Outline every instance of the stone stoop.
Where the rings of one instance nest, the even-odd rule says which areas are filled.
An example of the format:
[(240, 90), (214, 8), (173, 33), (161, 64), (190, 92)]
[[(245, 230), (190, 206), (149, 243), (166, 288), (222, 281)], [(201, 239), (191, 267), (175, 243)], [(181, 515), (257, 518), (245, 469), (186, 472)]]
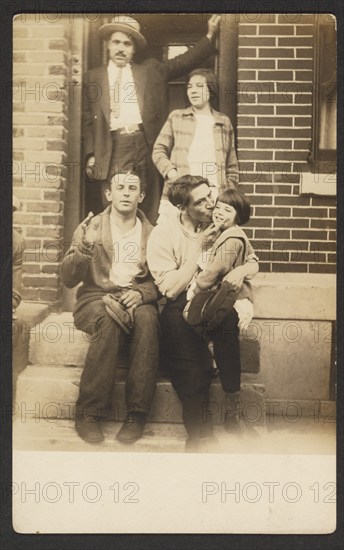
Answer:
[[(279, 419), (293, 429), (305, 421), (311, 421), (315, 427), (334, 425), (336, 416), (335, 400), (335, 341), (336, 291), (335, 276), (315, 274), (279, 273), (262, 273), (253, 280), (255, 317), (250, 325), (251, 332), (244, 335), (241, 348), (242, 364), (241, 420), (245, 427), (252, 430), (261, 428), (270, 429)], [(71, 313), (52, 314), (47, 317), (49, 307), (39, 305), (39, 314), (32, 313), (35, 304), (29, 304), (30, 324), (25, 325), (25, 334), (31, 326), (30, 338), (29, 363), (18, 379), (16, 402), (13, 406), (14, 416), (20, 418), (23, 436), (29, 438), (25, 425), (33, 424), (37, 430), (42, 429), (41, 438), (48, 436), (42, 427), (57, 430), (66, 428), (74, 434), (74, 411), (80, 377), (89, 343), (89, 336), (75, 329)], [(149, 421), (154, 433), (161, 428), (166, 433), (172, 427), (184, 430), (181, 421), (181, 405), (166, 374), (161, 370)], [(224, 398), (219, 379), (215, 378), (212, 384), (210, 402), (204, 406), (204, 414), (213, 416), (216, 429), (224, 430), (221, 424), (225, 413)], [(111, 418), (119, 428), (125, 413), (124, 389), (126, 372), (122, 360), (117, 369), (118, 378), (115, 389)], [(29, 339), (25, 338), (26, 347)]]
[[(30, 336), (29, 364), (19, 377), (17, 385), (17, 395), (13, 410), (20, 413), (21, 418), (61, 419), (70, 420), (74, 418), (76, 402), (82, 369), (89, 344), (89, 336), (74, 327), (72, 313), (65, 312), (60, 314), (52, 314), (43, 321), (32, 328)], [(259, 342), (244, 339), (241, 346), (242, 362), (243, 366), (240, 414), (245, 422), (257, 425), (263, 425), (265, 420), (264, 396), (264, 384), (259, 374)], [(182, 423), (181, 404), (169, 380), (161, 370), (158, 379), (156, 393), (149, 416), (149, 422), (164, 423)], [(210, 402), (204, 406), (204, 414), (212, 416), (216, 424), (222, 423), (226, 412), (225, 397), (219, 379), (215, 378), (212, 384)], [(125, 368), (122, 363), (117, 369), (117, 380), (115, 387), (112, 411), (108, 419), (123, 421), (125, 414)]]
[[(29, 363), (33, 365), (83, 367), (86, 355), (91, 338), (89, 335), (79, 330), (74, 326), (72, 314), (68, 312), (64, 312), (59, 314), (52, 314), (43, 321), (32, 328), (30, 335)], [(253, 328), (252, 333), (245, 334), (245, 338), (241, 342), (241, 359), (243, 372), (259, 373), (260, 367), (259, 353), (260, 347), (259, 342), (256, 338), (255, 330)], [(101, 338), (101, 334), (98, 335), (94, 338)]]
[[(49, 367), (33, 365), (29, 365), (18, 379), (17, 392), (17, 399), (14, 407), (16, 412), (20, 412), (21, 418), (59, 419), (73, 419), (75, 415), (75, 408), (82, 369), (78, 367), (73, 368), (64, 366)], [(167, 376), (160, 376), (157, 383), (156, 393), (148, 419), (151, 422), (182, 423), (182, 415), (181, 404)], [(242, 378), (241, 405), (241, 412), (243, 419), (249, 423), (259, 424), (264, 423), (265, 412), (264, 397), (264, 385), (257, 382), (254, 376), (243, 373)], [(225, 397), (219, 380), (215, 379), (211, 387), (210, 402), (204, 405), (204, 415), (212, 416), (215, 423), (222, 423), (226, 412)], [(118, 368), (117, 379), (115, 386), (112, 410), (108, 418), (115, 421), (122, 421), (125, 416), (125, 381), (126, 369)]]
[[(47, 451), (78, 452), (82, 451), (97, 452), (131, 452), (184, 453), (187, 435), (183, 425), (166, 423), (146, 423), (142, 438), (133, 444), (124, 444), (116, 440), (115, 436), (122, 426), (122, 422), (101, 422), (101, 427), (104, 437), (104, 442), (97, 444), (90, 444), (79, 438), (75, 430), (74, 422), (64, 419), (57, 421), (45, 421), (41, 419), (37, 423), (33, 418), (23, 424), (19, 419), (14, 424), (13, 435), (14, 451)], [(241, 424), (235, 432), (227, 433), (222, 426), (215, 426), (215, 436), (217, 441), (203, 447), (202, 452), (220, 453), (247, 452), (252, 452), (252, 446), (257, 444), (260, 439), (266, 439), (267, 433), (266, 427)]]
[[(101, 422), (101, 428), (105, 438), (103, 442), (98, 444), (90, 444), (79, 438), (75, 430), (74, 422), (69, 420), (22, 419), (17, 414), (13, 427), (13, 452), (20, 451), (87, 452), (98, 453), (115, 452), (134, 453), (138, 452), (173, 453), (185, 453), (186, 432), (182, 424), (158, 423), (147, 423), (142, 438), (133, 444), (127, 445), (118, 442), (115, 437), (121, 426), (122, 422)], [(328, 455), (336, 453), (336, 428), (335, 423), (315, 422), (313, 418), (306, 417), (297, 422), (289, 422), (284, 418), (280, 416), (268, 420), (265, 426), (257, 426), (242, 422), (234, 432), (227, 433), (221, 425), (214, 425), (214, 433), (218, 444), (203, 447), (200, 452), (219, 453), (224, 453), (232, 456), (236, 454), (271, 454), (275, 455), (308, 454)]]
[(104, 442), (97, 444), (91, 444), (84, 441), (77, 435), (73, 421), (65, 419), (28, 419), (23, 423), (17, 414), (13, 427), (13, 451), (54, 451), (73, 452), (77, 451), (104, 452), (184, 452), (186, 433), (182, 424), (147, 423), (142, 437), (135, 444), (125, 445), (115, 439), (117, 433), (122, 426), (122, 422), (101, 421), (101, 428), (104, 435)]

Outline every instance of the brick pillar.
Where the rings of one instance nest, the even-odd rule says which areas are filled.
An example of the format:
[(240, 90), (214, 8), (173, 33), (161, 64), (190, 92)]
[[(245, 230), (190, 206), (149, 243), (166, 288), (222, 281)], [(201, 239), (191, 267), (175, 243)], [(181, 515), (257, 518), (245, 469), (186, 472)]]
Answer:
[(60, 285), (59, 268), (64, 236), (64, 201), (67, 176), (68, 92), (69, 70), (68, 64), (69, 52), (68, 30), (72, 25), (60, 14), (21, 14), (14, 19), (13, 32), (14, 37), (13, 48), (14, 55), (13, 98), (14, 102), (13, 129), (13, 180), (14, 192), (21, 202), (21, 209), (15, 213), (14, 223), (22, 232), (26, 245), (25, 259), (23, 267), (23, 300), (40, 301), (56, 304), (60, 299)]
[(236, 95), (237, 85), (237, 65), (238, 61), (237, 52), (237, 14), (222, 14), (221, 19), (221, 29), (218, 44), (219, 53), (218, 62), (219, 96), (220, 102), (219, 109), (229, 117), (235, 129), (236, 126), (237, 112), (237, 99)]

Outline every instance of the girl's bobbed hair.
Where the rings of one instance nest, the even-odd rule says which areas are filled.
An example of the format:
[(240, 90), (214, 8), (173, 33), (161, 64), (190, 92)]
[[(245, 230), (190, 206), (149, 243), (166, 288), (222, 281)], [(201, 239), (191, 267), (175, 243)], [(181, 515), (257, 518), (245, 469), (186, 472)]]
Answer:
[(221, 191), (217, 199), (217, 202), (222, 202), (226, 204), (230, 205), (234, 207), (237, 213), (235, 221), (237, 225), (244, 225), (249, 221), (250, 217), (250, 211), (251, 209), (249, 201), (245, 194), (236, 189), (227, 189), (229, 190)]

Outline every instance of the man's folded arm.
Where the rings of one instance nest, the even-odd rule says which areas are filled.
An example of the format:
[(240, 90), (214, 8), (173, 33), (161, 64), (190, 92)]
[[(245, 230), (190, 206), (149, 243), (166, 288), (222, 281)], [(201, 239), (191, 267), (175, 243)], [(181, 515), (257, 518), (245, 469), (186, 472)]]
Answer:
[(200, 247), (195, 247), (194, 253), (179, 267), (174, 257), (173, 250), (169, 248), (169, 243), (153, 230), (148, 240), (147, 251), (147, 259), (149, 268), (161, 293), (170, 299), (174, 300), (184, 291), (197, 270), (197, 262), (200, 251)]

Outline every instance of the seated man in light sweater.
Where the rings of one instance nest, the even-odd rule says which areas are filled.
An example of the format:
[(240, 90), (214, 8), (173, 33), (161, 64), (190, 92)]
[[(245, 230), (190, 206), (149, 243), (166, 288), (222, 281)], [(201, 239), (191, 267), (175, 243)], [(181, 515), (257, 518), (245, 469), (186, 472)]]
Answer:
[[(197, 261), (202, 250), (207, 250), (219, 235), (219, 228), (210, 224), (214, 205), (208, 181), (202, 177), (186, 175), (176, 180), (173, 187), (169, 192), (169, 199), (178, 209), (174, 216), (170, 216), (156, 226), (149, 237), (147, 248), (147, 257), (149, 268), (161, 293), (166, 296), (167, 301), (161, 316), (162, 339), (166, 364), (174, 387), (182, 403), (183, 409), (183, 421), (189, 437), (186, 443), (186, 451), (203, 450), (213, 438), (213, 429), (210, 415), (206, 415), (206, 408), (209, 401), (209, 389), (211, 381), (211, 357), (207, 343), (207, 338), (198, 335), (184, 320), (183, 312), (186, 302), (186, 289), (198, 268)], [(229, 358), (234, 346), (238, 346), (238, 314), (234, 308), (223, 323), (209, 336), (220, 339)], [(246, 276), (253, 276), (259, 271), (256, 261), (249, 261), (233, 269), (225, 278), (239, 291)]]

